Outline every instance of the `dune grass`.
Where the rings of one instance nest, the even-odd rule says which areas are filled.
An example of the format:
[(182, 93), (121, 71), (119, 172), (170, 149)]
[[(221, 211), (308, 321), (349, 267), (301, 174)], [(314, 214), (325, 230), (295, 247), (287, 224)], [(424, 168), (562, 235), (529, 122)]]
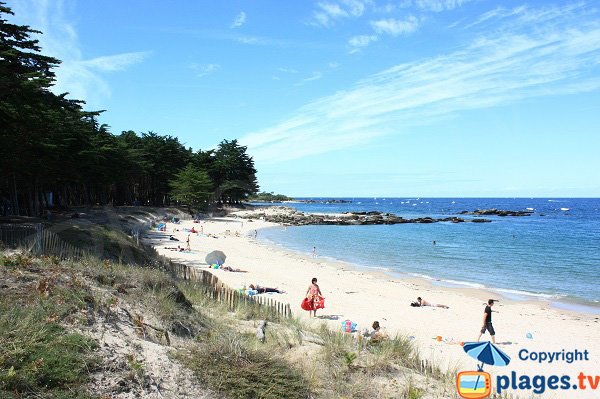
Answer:
[[(22, 290), (17, 284), (14, 291), (6, 290), (0, 297), (0, 384), (0, 397), (15, 398), (27, 397), (50, 398), (91, 398), (84, 389), (89, 369), (95, 365), (94, 351), (95, 343), (90, 339), (79, 334), (69, 332), (60, 324), (66, 321), (71, 322), (79, 317), (78, 312), (93, 305), (94, 301), (82, 285), (68, 277), (60, 282), (51, 276), (40, 279), (37, 284), (27, 285)], [(0, 273), (7, 286), (27, 270), (48, 266), (55, 267), (54, 263), (41, 261), (22, 255), (8, 257), (0, 256)]]
[[(411, 376), (420, 374), (420, 358), (411, 341), (399, 335), (374, 345), (361, 338), (328, 329), (325, 324), (317, 327), (310, 326), (298, 319), (278, 319), (266, 308), (253, 305), (241, 306), (233, 313), (225, 304), (215, 301), (197, 283), (177, 281), (165, 271), (157, 268), (128, 265), (90, 258), (75, 262), (60, 261), (55, 258), (33, 258), (20, 254), (0, 258), (0, 272), (14, 282), (28, 273), (38, 273), (34, 281), (22, 289), (0, 296), (0, 337), (8, 343), (0, 348), (0, 397), (20, 397), (32, 392), (38, 397), (88, 398), (84, 388), (90, 368), (94, 365), (94, 343), (83, 336), (69, 332), (64, 325), (80, 322), (85, 311), (109, 309), (112, 302), (126, 299), (157, 320), (161, 328), (186, 340), (184, 345), (171, 351), (172, 357), (194, 372), (198, 382), (229, 398), (357, 398), (394, 397), (416, 399), (424, 397), (425, 389), (411, 380)], [(259, 320), (268, 320), (265, 343), (258, 341), (253, 333)], [(92, 295), (86, 281), (108, 293), (100, 299)], [(449, 384), (440, 370), (429, 376), (438, 384)], [(129, 364), (136, 373), (144, 373), (144, 367), (133, 356)]]

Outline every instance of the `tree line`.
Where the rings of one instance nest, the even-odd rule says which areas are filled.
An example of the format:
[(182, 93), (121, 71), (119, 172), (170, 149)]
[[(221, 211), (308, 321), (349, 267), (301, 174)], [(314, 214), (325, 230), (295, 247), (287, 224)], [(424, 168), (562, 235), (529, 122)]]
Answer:
[(98, 117), (103, 111), (85, 111), (85, 101), (66, 99), (67, 93), (57, 95), (50, 91), (55, 81), (54, 69), (60, 64), (60, 60), (42, 54), (38, 41), (32, 38), (32, 34), (41, 33), (26, 26), (11, 24), (6, 18), (14, 13), (0, 1), (0, 215), (42, 215), (44, 208), (86, 205), (142, 205), (163, 206), (183, 203), (196, 210), (211, 204), (240, 202), (259, 190), (253, 160), (236, 140), (223, 140), (216, 149), (194, 151), (186, 147), (175, 137), (150, 132), (139, 134), (133, 131), (125, 131), (117, 135), (111, 134), (107, 125), (99, 124)]

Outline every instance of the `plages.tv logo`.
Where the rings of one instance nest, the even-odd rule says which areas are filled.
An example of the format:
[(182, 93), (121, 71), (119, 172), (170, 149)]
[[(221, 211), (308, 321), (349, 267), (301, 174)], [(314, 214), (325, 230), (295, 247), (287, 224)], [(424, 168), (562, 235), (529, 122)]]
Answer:
[(466, 342), (463, 347), (464, 351), (470, 356), (478, 361), (477, 371), (464, 371), (459, 373), (456, 380), (457, 391), (461, 397), (468, 399), (481, 399), (490, 396), (492, 389), (491, 377), (489, 373), (483, 371), (483, 364), (498, 366), (504, 366), (508, 365), (510, 361), (510, 357), (490, 342)]
[(458, 374), (456, 382), (457, 390), (460, 396), (467, 399), (480, 399), (488, 397), (491, 393), (492, 386), (491, 385), (491, 378), (489, 373), (481, 371), (463, 371)]

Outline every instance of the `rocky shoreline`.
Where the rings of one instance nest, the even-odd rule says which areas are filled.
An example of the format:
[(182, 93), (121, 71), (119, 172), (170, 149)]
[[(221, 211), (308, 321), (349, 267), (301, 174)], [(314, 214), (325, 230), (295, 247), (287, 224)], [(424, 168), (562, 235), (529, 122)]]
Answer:
[(483, 218), (465, 219), (456, 216), (441, 218), (423, 217), (411, 219), (402, 217), (394, 214), (375, 211), (365, 212), (348, 212), (341, 214), (310, 214), (298, 211), (291, 208), (280, 208), (278, 212), (255, 212), (241, 216), (247, 219), (255, 219), (259, 218), (266, 221), (283, 225), (295, 226), (314, 225), (388, 225), (410, 223), (420, 223), (424, 224), (441, 222), (462, 223), (466, 222), (479, 223), (491, 222), (491, 220)]

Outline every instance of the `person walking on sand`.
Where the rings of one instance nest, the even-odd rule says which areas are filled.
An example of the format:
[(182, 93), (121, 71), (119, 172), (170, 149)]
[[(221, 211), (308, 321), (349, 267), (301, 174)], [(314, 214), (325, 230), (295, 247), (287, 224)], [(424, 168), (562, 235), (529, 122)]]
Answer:
[(484, 311), (483, 322), (479, 337), (478, 336), (477, 341), (479, 341), (481, 337), (487, 330), (490, 334), (492, 343), (495, 343), (495, 331), (492, 324), (492, 308), (494, 304), (494, 299), (489, 299), (486, 306)]
[(311, 283), (307, 290), (306, 295), (306, 299), (308, 303), (309, 316), (311, 316), (311, 311), (315, 318), (317, 309), (324, 307), (323, 301), (323, 297), (319, 286), (317, 283), (317, 278), (312, 278)]
[(316, 247), (314, 246), (313, 245), (312, 253), (312, 257), (315, 258), (317, 257)]
[(191, 251), (190, 242), (190, 234), (188, 234), (186, 242), (186, 249), (187, 251)]

